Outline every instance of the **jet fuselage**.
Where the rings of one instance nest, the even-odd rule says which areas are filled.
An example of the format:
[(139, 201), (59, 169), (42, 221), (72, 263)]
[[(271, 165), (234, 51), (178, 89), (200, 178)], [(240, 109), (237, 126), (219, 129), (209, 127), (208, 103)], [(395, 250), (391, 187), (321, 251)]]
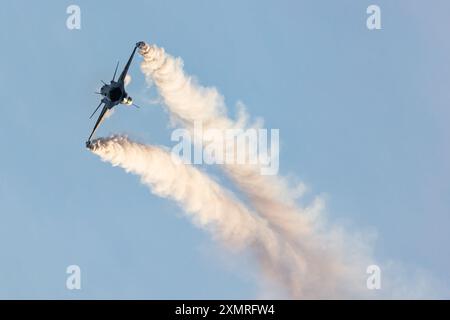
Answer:
[(108, 99), (110, 102), (108, 105), (109, 109), (110, 109), (119, 104), (125, 104), (129, 105), (132, 100), (131, 99), (128, 95), (124, 88), (124, 84), (119, 82), (113, 81), (112, 80), (110, 84), (106, 84), (101, 88), (100, 92), (104, 98)]

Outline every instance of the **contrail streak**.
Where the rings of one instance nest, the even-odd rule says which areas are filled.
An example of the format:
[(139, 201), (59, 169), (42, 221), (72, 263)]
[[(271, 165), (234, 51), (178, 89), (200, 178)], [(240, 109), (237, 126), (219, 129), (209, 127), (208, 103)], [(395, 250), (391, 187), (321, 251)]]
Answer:
[[(362, 261), (367, 258), (362, 250), (356, 250), (344, 255), (343, 248), (346, 234), (329, 228), (324, 232), (320, 231), (324, 222), (318, 214), (323, 205), (319, 198), (311, 207), (301, 208), (296, 204), (294, 192), (282, 177), (261, 175), (259, 165), (226, 164), (221, 167), (232, 179), (240, 190), (246, 194), (256, 212), (267, 221), (272, 229), (289, 244), (301, 261), (296, 266), (304, 271), (299, 273), (301, 279), (295, 291), (304, 297), (344, 296), (343, 291), (359, 291), (362, 286), (357, 280), (354, 284), (351, 279), (362, 280), (365, 270)], [(195, 123), (200, 121), (205, 130), (211, 128), (220, 130), (242, 128), (246, 128), (246, 115), (242, 113), (239, 119), (234, 121), (227, 117), (224, 99), (215, 88), (202, 87), (191, 77), (184, 73), (182, 60), (165, 53), (164, 49), (153, 45), (146, 45), (140, 52), (144, 58), (141, 67), (149, 83), (154, 83), (171, 115), (176, 121), (193, 133)], [(345, 286), (341, 286), (343, 282), (347, 282)]]
[[(307, 297), (317, 295), (317, 290), (304, 292), (305, 289), (312, 290), (309, 279), (324, 275), (308, 268), (303, 257), (287, 242), (276, 233), (267, 225), (266, 221), (253, 213), (234, 197), (232, 193), (223, 188), (201, 171), (180, 161), (174, 161), (171, 154), (160, 147), (145, 145), (131, 141), (122, 136), (115, 136), (110, 138), (101, 138), (93, 141), (91, 150), (103, 160), (109, 162), (114, 166), (122, 167), (125, 171), (138, 175), (142, 183), (148, 186), (154, 194), (174, 200), (183, 208), (196, 225), (208, 231), (221, 243), (232, 250), (249, 248), (258, 261), (262, 271), (269, 280), (274, 281), (288, 289), (289, 295), (294, 298)], [(332, 276), (337, 271), (332, 269), (335, 265), (331, 264), (327, 268)], [(321, 249), (317, 248), (317, 256), (311, 256), (307, 259), (318, 259)], [(328, 290), (332, 289), (329, 283), (325, 285)]]
[[(233, 250), (249, 249), (266, 279), (286, 289), (290, 298), (359, 298), (372, 296), (366, 287), (366, 267), (373, 262), (371, 248), (363, 237), (352, 235), (335, 225), (329, 226), (321, 215), (322, 203), (319, 199), (309, 207), (301, 207), (296, 202), (295, 192), (284, 178), (276, 176), (262, 176), (258, 165), (224, 164), (222, 168), (248, 198), (251, 207), (247, 206), (203, 172), (190, 165), (174, 160), (174, 155), (160, 147), (140, 144), (121, 136), (94, 140), (91, 150), (103, 160), (139, 176), (142, 182), (147, 185), (154, 194), (174, 200), (179, 204), (196, 225), (208, 231), (217, 240), (226, 247)], [(140, 51), (144, 58), (141, 68), (148, 82), (155, 83), (163, 100), (173, 119), (192, 132), (195, 128), (195, 123), (200, 121), (204, 129), (241, 129), (247, 127), (246, 116), (242, 111), (238, 120), (228, 119), (223, 98), (216, 89), (203, 87), (184, 73), (182, 60), (174, 58), (155, 45), (145, 45)], [(399, 289), (407, 288), (402, 284)]]

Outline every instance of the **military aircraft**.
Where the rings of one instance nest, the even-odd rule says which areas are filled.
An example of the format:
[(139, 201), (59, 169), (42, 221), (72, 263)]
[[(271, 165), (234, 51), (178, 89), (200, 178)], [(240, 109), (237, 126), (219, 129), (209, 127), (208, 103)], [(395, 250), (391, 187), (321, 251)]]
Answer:
[(145, 44), (144, 42), (138, 42), (135, 46), (131, 55), (128, 61), (116, 82), (115, 79), (119, 63), (117, 63), (113, 77), (109, 85), (102, 81), (103, 85), (99, 92), (96, 93), (103, 96), (99, 104), (90, 117), (90, 119), (93, 117), (102, 104), (104, 104), (103, 108), (93, 129), (86, 143), (86, 147), (90, 149), (91, 143), (91, 139), (101, 122), (102, 122), (107, 111), (120, 104), (138, 107), (138, 106), (134, 104), (132, 99), (125, 90), (125, 78), (137, 48), (143, 48)]

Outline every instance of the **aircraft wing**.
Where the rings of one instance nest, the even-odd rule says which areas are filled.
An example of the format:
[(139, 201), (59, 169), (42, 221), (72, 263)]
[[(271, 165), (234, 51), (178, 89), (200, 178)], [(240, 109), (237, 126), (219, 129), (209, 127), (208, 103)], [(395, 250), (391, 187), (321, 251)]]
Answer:
[(125, 77), (128, 72), (129, 67), (131, 63), (137, 48), (137, 46), (135, 46), (131, 55), (129, 59), (120, 76), (118, 80), (118, 82), (124, 82)]
[(91, 134), (88, 139), (88, 141), (89, 143), (93, 135), (102, 121), (103, 121), (105, 115), (108, 109), (109, 109), (107, 104), (105, 104), (102, 110), (94, 127), (91, 133)]

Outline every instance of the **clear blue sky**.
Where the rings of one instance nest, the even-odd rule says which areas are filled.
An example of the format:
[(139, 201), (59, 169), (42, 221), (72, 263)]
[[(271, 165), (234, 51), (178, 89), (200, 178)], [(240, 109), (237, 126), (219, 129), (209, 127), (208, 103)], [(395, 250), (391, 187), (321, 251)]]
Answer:
[[(236, 100), (246, 103), (251, 115), (264, 117), (267, 128), (280, 128), (281, 148), (281, 174), (297, 176), (309, 186), (311, 195), (324, 194), (327, 201), (327, 213), (332, 220), (343, 221), (356, 230), (376, 230), (378, 234), (375, 250), (376, 258), (394, 260), (427, 270), (449, 287), (450, 253), (450, 153), (449, 148), (450, 54), (448, 1), (219, 1), (162, 1), (60, 1), (56, 2), (5, 1), (0, 12), (1, 55), (0, 176), (0, 298), (251, 298), (259, 296), (249, 260), (240, 265), (218, 252), (218, 248), (203, 231), (196, 229), (173, 203), (153, 196), (136, 178), (106, 164), (84, 149), (84, 143), (94, 123), (87, 118), (98, 103), (97, 91), (101, 80), (110, 80), (117, 60), (126, 61), (136, 40), (162, 45), (172, 55), (183, 57), (187, 71), (197, 76), (202, 84), (216, 86), (224, 96), (232, 114)], [(100, 127), (99, 134), (124, 133), (149, 143), (171, 145), (166, 113), (161, 106), (146, 102), (157, 95), (154, 88), (146, 88), (137, 58), (129, 71), (133, 79), (127, 90), (142, 107), (139, 111), (120, 108)], [(69, 291), (65, 288), (66, 266), (78, 264), (82, 271), (82, 291)], [(382, 15), (382, 31), (369, 31), (366, 27), (366, 7), (371, 4), (380, 5)], [(71, 3), (81, 6), (81, 30), (67, 30), (66, 9)]]

